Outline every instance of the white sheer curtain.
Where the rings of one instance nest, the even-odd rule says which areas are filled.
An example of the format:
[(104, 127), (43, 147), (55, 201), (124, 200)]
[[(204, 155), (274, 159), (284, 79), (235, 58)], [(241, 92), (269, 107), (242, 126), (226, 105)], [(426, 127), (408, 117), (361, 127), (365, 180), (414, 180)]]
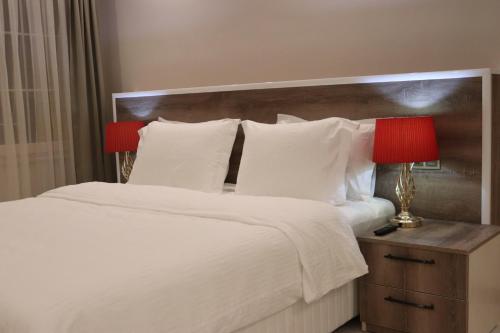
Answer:
[(38, 194), (51, 188), (75, 182), (75, 167), (73, 147), (68, 47), (68, 32), (65, 0), (0, 0), (0, 201), (16, 199)]

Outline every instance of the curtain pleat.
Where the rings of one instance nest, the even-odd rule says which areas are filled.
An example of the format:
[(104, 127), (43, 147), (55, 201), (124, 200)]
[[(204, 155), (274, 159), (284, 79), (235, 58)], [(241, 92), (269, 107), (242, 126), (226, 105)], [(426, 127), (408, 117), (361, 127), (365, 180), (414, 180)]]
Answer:
[[(76, 93), (72, 100), (73, 114), (79, 118), (78, 123), (74, 122), (75, 148), (78, 152), (75, 156), (78, 181), (86, 181), (90, 179), (109, 180), (113, 179), (113, 169), (110, 155), (106, 156), (102, 148), (104, 143), (104, 127), (106, 122), (104, 96), (103, 71), (98, 40), (96, 7), (94, 0), (73, 0), (71, 4), (70, 37), (70, 54), (71, 64), (72, 90)], [(92, 161), (91, 165), (84, 161)]]
[[(18, 183), (23, 171), (19, 163), (23, 158), (18, 159), (16, 145), (14, 122), (13, 118), (16, 109), (14, 104), (15, 100), (11, 102), (11, 93), (15, 93), (14, 89), (16, 79), (19, 80), (19, 67), (16, 62), (19, 58), (13, 59), (10, 65), (12, 74), (9, 76), (7, 58), (11, 54), (17, 54), (17, 48), (11, 45), (13, 36), (17, 33), (17, 20), (13, 18), (9, 20), (9, 27), (7, 27), (7, 20), (3, 19), (4, 25), (3, 30), (10, 29), (12, 34), (5, 33), (0, 34), (0, 98), (3, 141), (0, 150), (0, 165), (2, 168), (0, 176), (0, 180), (4, 185), (3, 189), (0, 194), (0, 200), (7, 200), (13, 198), (19, 198), (25, 193), (30, 193), (29, 183)], [(2, 18), (8, 18), (16, 9), (11, 7), (9, 2), (0, 1), (0, 13)], [(22, 107), (22, 100), (18, 102), (17, 107)], [(7, 44), (7, 37), (10, 37), (9, 44)], [(8, 52), (7, 46), (10, 46), (10, 52)]]
[(111, 180), (113, 171), (110, 158), (103, 153), (104, 102), (102, 68), (97, 40), (96, 12), (93, 0), (0, 0), (0, 201), (16, 199), (36, 195), (52, 188), (77, 182), (96, 180)]

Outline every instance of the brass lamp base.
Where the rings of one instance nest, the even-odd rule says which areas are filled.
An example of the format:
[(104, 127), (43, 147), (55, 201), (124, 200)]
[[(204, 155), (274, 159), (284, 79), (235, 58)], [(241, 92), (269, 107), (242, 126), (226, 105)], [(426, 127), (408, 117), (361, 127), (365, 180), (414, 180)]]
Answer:
[(121, 171), (123, 177), (126, 183), (128, 181), (134, 162), (134, 161), (129, 151), (126, 151), (122, 162)]
[(415, 228), (421, 226), (423, 219), (420, 217), (415, 216), (409, 212), (410, 205), (415, 195), (416, 189), (411, 171), (414, 163), (404, 163), (400, 174), (396, 188), (396, 194), (401, 204), (401, 212), (396, 216), (390, 220), (391, 223), (397, 225), (402, 228)]
[(391, 224), (396, 225), (397, 225), (402, 228), (413, 228), (420, 227), (422, 224), (423, 218), (415, 216), (408, 212), (401, 212), (401, 213), (394, 217), (395, 218), (390, 219)]

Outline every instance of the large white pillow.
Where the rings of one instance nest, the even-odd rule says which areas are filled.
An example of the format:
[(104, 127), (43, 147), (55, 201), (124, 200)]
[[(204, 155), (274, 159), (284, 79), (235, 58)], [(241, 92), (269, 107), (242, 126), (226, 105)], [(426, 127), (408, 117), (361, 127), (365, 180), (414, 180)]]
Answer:
[(219, 120), (201, 123), (161, 123), (157, 121), (153, 121), (142, 130), (136, 158), (129, 180), (130, 184), (157, 185), (179, 187), (209, 192), (222, 192), (225, 178), (228, 172), (229, 160), (240, 119), (224, 119)]
[(242, 122), (245, 135), (245, 141), (235, 191), (239, 194), (292, 197), (315, 200), (325, 201), (335, 204), (343, 204), (346, 199), (345, 173), (351, 142), (352, 133), (359, 125), (346, 119), (331, 119), (293, 124), (264, 124), (246, 120)]
[[(159, 116), (157, 120), (159, 122), (163, 123), (178, 124), (182, 124), (186, 122), (175, 121), (171, 120), (168, 120), (160, 116)], [(138, 131), (139, 137), (140, 139), (144, 138), (143, 137), (146, 133), (148, 129), (148, 127), (146, 126), (144, 127), (143, 127)], [(142, 144), (141, 139), (139, 142), (138, 145), (138, 150), (139, 150)], [(213, 120), (216, 121), (220, 121), (218, 120)]]
[(184, 123), (184, 122), (169, 120), (166, 119), (160, 116), (159, 115), (158, 120), (159, 122), (166, 123), (170, 123), (174, 124), (179, 123)]
[[(372, 160), (373, 144), (375, 128), (375, 119), (365, 119), (356, 121), (360, 124), (358, 129), (353, 132), (352, 144), (346, 171), (347, 198), (350, 200), (363, 200), (367, 198), (373, 197), (375, 189), (376, 173), (376, 165)], [(277, 119), (277, 123), (297, 123), (304, 122), (307, 120), (291, 115), (278, 114)]]

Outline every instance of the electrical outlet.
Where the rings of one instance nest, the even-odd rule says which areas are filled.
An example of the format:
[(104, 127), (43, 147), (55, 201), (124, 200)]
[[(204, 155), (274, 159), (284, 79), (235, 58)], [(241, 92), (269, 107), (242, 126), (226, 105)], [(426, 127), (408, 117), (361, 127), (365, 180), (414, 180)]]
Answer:
[(435, 160), (437, 161), (421, 162), (417, 162), (413, 164), (413, 169), (416, 170), (439, 170), (441, 169), (440, 160)]

